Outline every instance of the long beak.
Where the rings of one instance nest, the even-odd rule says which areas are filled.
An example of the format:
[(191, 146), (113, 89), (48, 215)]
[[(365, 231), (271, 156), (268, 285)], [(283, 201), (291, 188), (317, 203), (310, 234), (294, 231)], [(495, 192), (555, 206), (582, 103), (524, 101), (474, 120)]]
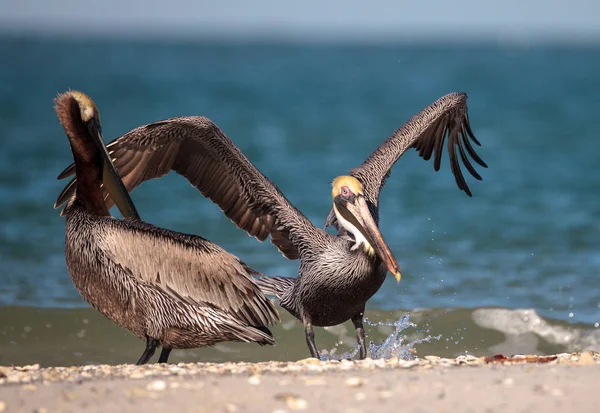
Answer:
[(354, 203), (355, 204), (347, 203), (346, 208), (354, 215), (360, 225), (359, 229), (370, 243), (378, 255), (386, 265), (388, 269), (395, 277), (398, 283), (401, 279), (401, 272), (398, 264), (381, 234), (369, 210), (367, 203), (362, 195), (358, 195)]
[(102, 181), (103, 185), (120, 211), (124, 218), (133, 218), (139, 220), (140, 218), (138, 213), (128, 192), (111, 160), (104, 142), (102, 134), (99, 128), (94, 128), (94, 133), (91, 134), (94, 137), (103, 159), (103, 172)]

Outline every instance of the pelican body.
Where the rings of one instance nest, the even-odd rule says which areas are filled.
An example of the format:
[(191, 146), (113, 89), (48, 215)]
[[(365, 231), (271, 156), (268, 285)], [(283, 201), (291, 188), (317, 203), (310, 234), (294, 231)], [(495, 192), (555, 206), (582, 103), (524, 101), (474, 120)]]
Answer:
[[(215, 244), (200, 237), (162, 229), (141, 221), (124, 185), (111, 162), (102, 138), (98, 111), (92, 100), (81, 92), (71, 91), (57, 97), (55, 109), (70, 141), (78, 184), (73, 198), (65, 209), (66, 221), (66, 262), (74, 284), (85, 300), (111, 320), (146, 341), (146, 348), (137, 364), (143, 364), (149, 361), (158, 345), (163, 348), (158, 362), (167, 362), (171, 349), (207, 346), (223, 341), (255, 342), (261, 345), (275, 343), (267, 327), (280, 319), (275, 309), (256, 284), (251, 275), (258, 274), (244, 263)], [(121, 220), (111, 217), (104, 196), (109, 197), (129, 219)]]
[[(276, 296), (283, 307), (304, 323), (306, 340), (312, 356), (319, 358), (312, 326), (329, 326), (352, 320), (356, 330), (360, 358), (366, 357), (366, 346), (362, 321), (366, 303), (380, 288), (389, 270), (399, 282), (401, 275), (398, 264), (379, 231), (379, 193), (397, 160), (410, 148), (416, 148), (426, 161), (435, 153), (434, 168), (439, 171), (443, 143), (447, 139), (451, 168), (459, 188), (472, 196), (461, 171), (457, 150), (463, 164), (476, 179), (482, 180), (471, 164), (468, 155), (481, 166), (487, 167), (474, 150), (469, 139), (479, 145), (470, 127), (465, 93), (452, 93), (439, 99), (413, 117), (390, 137), (359, 166), (346, 175), (335, 178), (332, 187), (332, 209), (326, 220), (326, 226), (332, 225), (339, 231), (335, 235), (315, 226), (287, 200), (277, 187), (254, 166), (216, 125), (205, 117), (182, 117), (169, 119), (136, 128), (106, 146), (129, 192), (145, 180), (159, 177), (173, 170), (187, 178), (203, 195), (216, 203), (237, 226), (262, 242), (268, 237), (287, 259), (300, 259), (298, 278), (258, 276), (258, 284), (264, 293)], [(73, 179), (58, 197), (55, 208), (69, 200), (78, 184)], [(58, 178), (64, 178), (73, 174), (71, 165)]]

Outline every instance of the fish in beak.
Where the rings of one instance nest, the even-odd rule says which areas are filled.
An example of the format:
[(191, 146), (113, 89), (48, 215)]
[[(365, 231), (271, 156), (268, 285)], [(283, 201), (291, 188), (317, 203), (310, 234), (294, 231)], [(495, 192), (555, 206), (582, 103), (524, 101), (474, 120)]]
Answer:
[(357, 234), (355, 230), (359, 231), (362, 236), (365, 240), (385, 264), (390, 272), (392, 273), (398, 282), (401, 280), (401, 272), (398, 264), (381, 234), (373, 218), (363, 194), (360, 193), (356, 195), (353, 194), (345, 199), (339, 196), (335, 198), (334, 207), (336, 211), (342, 218), (341, 224), (348, 230), (354, 234), (356, 239), (358, 239)]

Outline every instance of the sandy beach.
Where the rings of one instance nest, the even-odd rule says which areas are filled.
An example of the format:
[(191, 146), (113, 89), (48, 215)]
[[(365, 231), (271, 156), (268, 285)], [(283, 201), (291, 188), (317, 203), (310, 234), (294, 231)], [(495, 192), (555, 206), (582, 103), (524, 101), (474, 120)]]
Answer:
[(600, 353), (585, 352), (552, 356), (517, 356), (505, 359), (468, 356), (447, 359), (431, 356), (409, 361), (395, 359), (387, 360), (341, 361), (320, 362), (311, 358), (297, 362), (154, 364), (144, 366), (124, 365), (93, 365), (73, 367), (41, 368), (37, 365), (20, 367), (0, 367), (0, 412), (105, 412), (166, 411), (170, 409), (180, 412), (285, 412), (298, 410), (332, 412), (451, 412), (510, 412), (533, 411), (556, 412), (560, 411), (597, 412), (599, 403)]

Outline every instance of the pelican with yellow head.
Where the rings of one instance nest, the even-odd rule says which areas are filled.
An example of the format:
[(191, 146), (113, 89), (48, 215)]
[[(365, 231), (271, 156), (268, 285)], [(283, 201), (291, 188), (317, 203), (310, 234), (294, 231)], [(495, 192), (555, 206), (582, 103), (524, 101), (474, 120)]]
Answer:
[(352, 251), (362, 247), (366, 253), (370, 255), (377, 254), (389, 270), (395, 277), (399, 283), (401, 276), (399, 266), (381, 234), (372, 216), (364, 196), (362, 185), (357, 179), (351, 176), (339, 176), (333, 182), (332, 187), (333, 209), (336, 217), (340, 225), (354, 237), (355, 244), (351, 248)]
[[(171, 118), (136, 128), (107, 145), (109, 153), (127, 189), (131, 191), (143, 181), (162, 176), (173, 170), (187, 178), (203, 195), (216, 203), (237, 226), (262, 242), (270, 236), (271, 241), (287, 259), (300, 260), (298, 277), (259, 277), (258, 284), (263, 292), (277, 297), (281, 306), (303, 322), (307, 344), (313, 357), (320, 357), (315, 342), (313, 326), (332, 326), (351, 320), (354, 325), (360, 349), (359, 358), (367, 356), (363, 320), (366, 302), (380, 289), (389, 270), (399, 282), (401, 276), (399, 266), (378, 228), (379, 216), (379, 193), (396, 161), (409, 149), (415, 148), (426, 161), (435, 155), (434, 168), (439, 171), (443, 145), (447, 139), (451, 168), (459, 188), (471, 196), (460, 167), (460, 160), (475, 179), (482, 179), (473, 167), (468, 156), (481, 166), (487, 167), (471, 146), (471, 140), (479, 145), (470, 127), (465, 93), (452, 93), (439, 99), (417, 114), (396, 131), (359, 166), (346, 175), (334, 178), (332, 190), (332, 207), (325, 224), (337, 229), (337, 234), (331, 234), (313, 224), (283, 195), (276, 185), (258, 170), (217, 125), (203, 116)], [(77, 182), (74, 178), (57, 198), (56, 207), (68, 201), (74, 195)], [(74, 173), (71, 165), (58, 178), (66, 178)], [(110, 197), (106, 199), (108, 208), (113, 205)]]

